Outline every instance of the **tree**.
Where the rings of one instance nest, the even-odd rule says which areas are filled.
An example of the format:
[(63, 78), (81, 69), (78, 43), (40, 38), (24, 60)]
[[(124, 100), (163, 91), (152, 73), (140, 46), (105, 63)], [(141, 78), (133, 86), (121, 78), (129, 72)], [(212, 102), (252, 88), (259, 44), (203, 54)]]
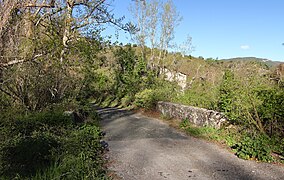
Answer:
[[(144, 53), (146, 44), (150, 42), (151, 50), (151, 54), (147, 64), (148, 67), (151, 67), (155, 60), (157, 65), (164, 66), (164, 59), (166, 55), (168, 50), (172, 45), (172, 41), (174, 38), (175, 29), (179, 24), (181, 17), (177, 11), (175, 6), (172, 0), (167, 0), (169, 1), (163, 3), (158, 0), (140, 1), (136, 0), (134, 6), (135, 8), (132, 7), (131, 10), (138, 26), (138, 32), (134, 34), (135, 40), (142, 48)], [(155, 56), (155, 50), (158, 50), (159, 55)]]
[[(130, 30), (134, 28), (130, 23), (122, 24), (123, 17), (116, 19), (109, 9), (109, 4), (104, 0), (66, 0), (62, 1), (58, 0), (51, 0), (48, 2), (45, 0), (35, 0), (21, 1), (19, 0), (5, 1), (0, 2), (0, 7), (2, 10), (0, 16), (1, 17), (0, 24), (0, 36), (3, 41), (0, 42), (0, 47), (4, 46), (5, 39), (8, 36), (12, 37), (11, 32), (14, 27), (24, 23), (25, 27), (28, 31), (24, 31), (20, 36), (33, 35), (34, 31), (32, 30), (39, 28), (44, 29), (56, 20), (61, 21), (60, 30), (54, 33), (60, 34), (63, 48), (60, 57), (62, 63), (70, 44), (78, 39), (83, 34), (91, 30), (98, 29), (103, 24), (110, 23), (124, 30)], [(14, 59), (14, 61), (4, 62), (1, 61), (2, 66), (7, 66), (25, 61), (25, 60)], [(18, 41), (19, 37), (14, 37), (13, 41)], [(29, 59), (33, 59), (39, 54), (34, 54), (33, 58)]]
[(182, 18), (177, 11), (175, 5), (174, 5), (172, 0), (168, 0), (167, 2), (163, 4), (162, 8), (163, 10), (161, 14), (161, 32), (159, 48), (160, 50), (159, 59), (159, 63), (157, 64), (164, 66), (164, 59), (166, 56), (167, 51), (170, 46), (171, 48), (171, 42), (174, 38), (175, 29), (179, 24)]
[(152, 67), (155, 56), (155, 48), (157, 48), (157, 32), (159, 17), (159, 5), (161, 4), (160, 1), (156, 0), (152, 0), (152, 1), (148, 3), (147, 7), (147, 18), (148, 16), (147, 23), (148, 35), (150, 42), (151, 46), (151, 56), (148, 62), (148, 67)]
[[(86, 67), (82, 65), (88, 57), (81, 53), (96, 54), (101, 48), (100, 27), (106, 23), (110, 23), (122, 29), (127, 30), (134, 27), (129, 24), (122, 24), (123, 18), (116, 19), (109, 9), (109, 4), (104, 0), (49, 0), (35, 0), (23, 1), (19, 0), (5, 1), (0, 1), (0, 23), (1, 27), (0, 32), (0, 92), (4, 95), (13, 99), (11, 104), (23, 106), (28, 110), (39, 110), (51, 103), (56, 103), (75, 96), (81, 90), (86, 74), (81, 71)], [(88, 46), (93, 46), (93, 43), (89, 43), (88, 39), (98, 42), (99, 47), (89, 52), (82, 51), (80, 44), (85, 44), (81, 47)], [(91, 57), (90, 61), (96, 61), (97, 57)]]
[(179, 46), (179, 49), (181, 52), (183, 58), (185, 55), (189, 55), (193, 52), (195, 48), (192, 44), (192, 37), (188, 35), (187, 36), (187, 37), (185, 41)]
[(137, 30), (136, 34), (135, 32), (134, 41), (141, 47), (141, 51), (142, 57), (145, 57), (145, 48), (147, 36), (148, 35), (147, 30), (147, 2), (145, 1), (136, 0), (134, 6), (130, 6), (130, 10), (132, 13), (135, 18), (136, 16), (138, 32)]

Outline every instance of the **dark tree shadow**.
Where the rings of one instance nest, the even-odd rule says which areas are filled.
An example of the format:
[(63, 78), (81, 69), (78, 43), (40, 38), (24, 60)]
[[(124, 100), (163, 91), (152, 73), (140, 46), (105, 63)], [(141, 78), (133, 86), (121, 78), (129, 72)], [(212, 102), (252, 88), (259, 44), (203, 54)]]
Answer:
[(7, 146), (2, 149), (2, 157), (1, 162), (2, 160), (3, 169), (2, 176), (11, 177), (11, 178), (18, 174), (25, 177), (29, 177), (35, 174), (36, 172), (41, 171), (49, 167), (52, 162), (52, 151), (60, 147), (59, 143), (54, 139), (50, 137), (42, 136), (35, 137), (25, 137), (14, 140), (16, 142), (10, 142)]

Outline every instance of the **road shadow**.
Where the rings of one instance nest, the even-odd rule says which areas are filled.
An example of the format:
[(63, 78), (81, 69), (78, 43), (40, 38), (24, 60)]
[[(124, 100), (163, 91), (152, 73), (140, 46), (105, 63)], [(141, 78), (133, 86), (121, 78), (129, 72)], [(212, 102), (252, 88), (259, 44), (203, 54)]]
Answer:
[[(116, 161), (126, 163), (134, 167), (133, 174), (146, 174), (153, 171), (158, 174), (152, 174), (151, 178), (161, 177), (158, 173), (170, 174), (167, 178), (171, 179), (179, 172), (183, 172), (182, 179), (219, 179), (223, 180), (228, 179), (251, 180), (278, 179), (282, 179), (282, 170), (270, 164), (247, 161), (239, 159), (231, 153), (211, 143), (185, 135), (161, 121), (143, 116), (132, 111), (116, 108), (102, 108), (96, 107), (97, 112), (102, 119), (101, 123), (103, 130), (107, 132), (106, 140), (112, 142), (110, 147), (114, 155)], [(123, 171), (130, 171), (123, 168), (122, 168)], [(167, 170), (170, 166), (171, 170)], [(272, 178), (274, 174), (278, 174)], [(161, 167), (158, 169), (155, 167)]]
[(139, 115), (132, 111), (116, 108), (102, 108), (96, 107), (96, 110), (101, 118), (102, 119), (100, 123), (102, 127), (106, 132), (109, 139), (114, 141), (134, 139), (155, 138), (160, 138), (181, 139), (187, 139), (187, 137), (166, 124), (154, 119), (153, 119)]

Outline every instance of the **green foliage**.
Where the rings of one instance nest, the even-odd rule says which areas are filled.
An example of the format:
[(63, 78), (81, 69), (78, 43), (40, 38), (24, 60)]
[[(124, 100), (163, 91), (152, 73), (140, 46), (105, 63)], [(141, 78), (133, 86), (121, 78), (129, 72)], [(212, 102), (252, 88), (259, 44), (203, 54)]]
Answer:
[(169, 82), (156, 78), (155, 80), (154, 78), (153, 84), (145, 86), (145, 89), (138, 92), (135, 96), (134, 105), (138, 106), (136, 107), (141, 107), (147, 109), (155, 109), (156, 105), (158, 101), (171, 101), (176, 95), (178, 91), (178, 88), (176, 84)]
[(239, 98), (248, 98), (241, 95), (244, 94), (240, 89), (241, 87), (240, 83), (236, 80), (234, 73), (230, 70), (226, 70), (223, 76), (223, 79), (221, 85), (220, 85), (218, 105), (218, 110), (222, 112), (228, 117), (231, 122), (236, 123), (243, 123), (244, 118), (245, 120), (244, 109), (241, 107), (245, 105), (243, 100)]
[(184, 121), (183, 119), (179, 126), (181, 129), (186, 129), (190, 127), (190, 123), (188, 119), (184, 119)]
[(224, 112), (225, 114), (229, 116), (230, 120), (235, 120), (239, 117), (233, 116), (235, 115), (230, 112), (234, 111), (234, 107), (233, 103), (235, 94), (235, 90), (237, 87), (236, 81), (234, 79), (234, 75), (232, 71), (228, 70), (226, 70), (224, 76), (223, 74), (223, 79), (222, 83), (220, 87), (220, 93), (218, 106), (220, 111)]
[(217, 99), (217, 95), (216, 97), (217, 92), (217, 88), (215, 87), (209, 87), (208, 89), (209, 84), (194, 84), (190, 89), (186, 90), (185, 91), (184, 93), (180, 93), (174, 100), (174, 102), (176, 102), (193, 106), (205, 108), (210, 109), (216, 109)]
[(121, 103), (122, 107), (126, 107), (130, 105), (131, 105), (132, 101), (133, 103), (134, 98), (128, 95), (125, 96), (121, 99)]
[(141, 107), (147, 109), (151, 109), (155, 107), (156, 98), (155, 93), (155, 91), (151, 89), (144, 89), (144, 90), (136, 94), (135, 97), (134, 105), (138, 106), (136, 107)]
[(0, 103), (0, 108), (7, 104), (19, 108), (24, 108), (28, 111), (40, 111), (51, 105), (72, 100), (76, 98), (79, 102), (87, 101), (86, 99), (92, 96), (97, 91), (93, 88), (95, 80), (99, 79), (101, 74), (95, 74), (95, 70), (99, 67), (101, 60), (97, 55), (101, 49), (100, 42), (93, 40), (89, 40), (83, 37), (78, 41), (72, 44), (72, 47), (63, 63), (59, 61), (61, 52), (60, 39), (59, 37), (54, 37), (54, 39), (49, 39), (44, 36), (36, 39), (39, 44), (37, 48), (47, 52), (42, 53), (47, 55), (31, 60), (20, 65), (17, 64), (8, 68), (3, 70), (1, 78), (4, 82), (1, 86), (0, 96), (8, 102), (4, 103)]
[(284, 134), (283, 132), (284, 124), (283, 118), (284, 116), (284, 108), (283, 110), (284, 104), (284, 93), (283, 89), (275, 88), (276, 89), (272, 89), (260, 90), (258, 94), (259, 98), (262, 100), (262, 104), (258, 107), (259, 115), (261, 119), (264, 123), (266, 130), (270, 135), (271, 136), (276, 134), (281, 137), (282, 136), (283, 138)]
[(273, 159), (271, 155), (272, 150), (271, 147), (271, 142), (270, 144), (271, 139), (265, 135), (259, 135), (255, 137), (251, 137), (247, 136), (242, 139), (242, 141), (234, 145), (232, 148), (235, 152), (238, 157), (245, 159), (255, 159), (260, 161), (269, 162), (273, 161)]
[(80, 154), (81, 155), (76, 156), (72, 155), (66, 155), (60, 162), (56, 162), (42, 173), (38, 172), (38, 173), (30, 179), (35, 180), (41, 180), (58, 179), (62, 179), (71, 180), (75, 179), (86, 180), (97, 180), (108, 179), (103, 169), (99, 168), (98, 169), (98, 164), (102, 165), (102, 163), (94, 160), (84, 154), (85, 151)]
[(27, 176), (38, 171), (44, 170), (45, 168), (49, 166), (54, 159), (55, 158), (51, 155), (60, 148), (60, 143), (56, 141), (55, 137), (47, 133), (40, 133), (34, 131), (32, 135), (27, 137), (23, 136), (15, 136), (2, 144), (1, 153), (1, 159), (2, 167), (0, 173), (6, 176), (12, 177), (16, 174), (20, 174), (22, 176)]
[(63, 153), (59, 156), (60, 158), (46, 171), (42, 173), (38, 173), (36, 179), (42, 179), (40, 178), (49, 179), (59, 178), (68, 179), (105, 179), (105, 172), (102, 166), (104, 162), (101, 158), (102, 148), (99, 142), (100, 138), (100, 130), (98, 127), (91, 125), (84, 125), (74, 130), (69, 134), (68, 138), (63, 139)]
[(26, 115), (25, 114), (23, 115), (18, 112), (14, 111), (19, 114), (16, 114), (4, 113), (1, 115), (0, 126), (3, 130), (1, 134), (3, 138), (3, 140), (11, 138), (11, 137), (19, 135), (24, 136), (32, 136), (34, 132), (41, 131), (45, 131), (49, 129), (51, 128), (49, 127), (58, 127), (55, 132), (60, 132), (60, 128), (62, 127), (67, 128), (71, 126), (73, 122), (71, 118), (67, 116), (63, 115), (63, 112), (57, 111), (47, 111), (35, 113), (30, 113)]
[(188, 119), (184, 119), (180, 124), (180, 128), (185, 130), (186, 132), (195, 137), (199, 137), (209, 139), (214, 139), (218, 138), (218, 130), (215, 129), (211, 127), (201, 127), (193, 126)]
[[(275, 114), (272, 110), (271, 106), (275, 106), (275, 109), (280, 109), (282, 108), (276, 108), (281, 106), (281, 97), (279, 96), (280, 101), (276, 100), (272, 102), (275, 97), (272, 97), (273, 92), (279, 91), (270, 83), (266, 77), (262, 77), (258, 76), (256, 72), (250, 72), (246, 75), (242, 75), (234, 73), (231, 71), (227, 70), (223, 77), (222, 83), (220, 87), (220, 93), (218, 105), (218, 110), (225, 113), (232, 123), (241, 124), (247, 126), (247, 125), (251, 126), (251, 129), (255, 129), (262, 133), (266, 133), (267, 129), (266, 124), (271, 122), (272, 118), (271, 114)], [(266, 116), (270, 116), (268, 121)], [(281, 110), (279, 112), (281, 117)]]
[[(85, 38), (83, 38), (75, 44), (74, 45), (74, 51), (78, 53), (78, 55), (80, 58), (81, 63), (77, 62), (80, 66), (78, 73), (81, 75), (81, 81), (80, 86), (81, 88), (76, 98), (78, 102), (79, 101), (86, 101), (90, 98), (94, 97), (95, 95), (99, 96), (108, 89), (107, 85), (111, 84), (107, 82), (110, 80), (109, 79), (108, 74), (105, 74), (103, 70), (99, 69), (100, 67), (103, 63), (103, 58), (98, 57), (98, 53), (102, 50), (101, 43), (100, 41), (95, 38), (93, 39)], [(85, 102), (86, 104), (89, 102)]]
[(127, 46), (126, 49), (125, 49), (121, 47), (115, 52), (115, 56), (117, 60), (118, 66), (119, 64), (118, 71), (118, 77), (121, 82), (125, 84), (127, 84), (131, 83), (131, 81), (134, 75), (134, 69), (136, 61), (138, 57), (135, 55), (135, 51), (130, 47), (132, 46)]
[(0, 122), (1, 135), (0, 142), (0, 177), (6, 179), (20, 178), (21, 179), (103, 179), (105, 176), (105, 171), (102, 167), (104, 162), (101, 157), (103, 150), (100, 143), (100, 129), (96, 126), (97, 114), (89, 108), (82, 108), (81, 112), (88, 121), (82, 124), (77, 124), (68, 116), (59, 111), (44, 111), (40, 113), (30, 113), (27, 115), (15, 115), (11, 117), (3, 116)]
[(156, 97), (156, 99), (160, 101), (172, 101), (177, 95), (180, 91), (180, 90), (177, 84), (173, 82), (169, 82), (158, 78), (156, 80), (155, 78), (155, 83), (152, 87), (155, 91), (157, 99)]
[(244, 132), (242, 133), (238, 130), (234, 128), (230, 129), (231, 128), (219, 129), (219, 130), (209, 127), (198, 127), (193, 125), (186, 119), (180, 123), (180, 128), (184, 130), (191, 135), (195, 137), (198, 137), (223, 143), (232, 148), (236, 155), (241, 158), (246, 159), (252, 159), (260, 161), (269, 162), (279, 161), (271, 156), (273, 151), (282, 156), (284, 155), (284, 141), (276, 137), (269, 137), (266, 135), (257, 135), (249, 134)]
[(144, 61), (141, 57), (136, 56), (134, 49), (133, 50), (131, 46), (128, 46), (124, 48), (120, 47), (114, 53), (118, 66), (116, 70), (117, 82), (118, 97), (121, 98), (126, 95), (134, 96), (145, 84), (145, 80), (147, 82), (146, 65)]

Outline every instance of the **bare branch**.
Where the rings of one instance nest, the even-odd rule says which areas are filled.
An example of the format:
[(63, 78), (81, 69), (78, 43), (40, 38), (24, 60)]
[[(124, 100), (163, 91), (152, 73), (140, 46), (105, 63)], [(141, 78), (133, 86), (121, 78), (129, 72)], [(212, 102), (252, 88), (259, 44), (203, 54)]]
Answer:
[(0, 85), (0, 91), (11, 97), (15, 99), (22, 100), (20, 98), (15, 95), (12, 94), (2, 88), (1, 87)]
[(61, 7), (56, 10), (57, 11), (51, 12), (53, 13), (48, 12), (42, 15), (35, 24), (36, 27), (40, 22), (42, 20), (46, 17), (55, 15), (56, 14), (66, 9), (66, 7), (62, 8)]
[(37, 58), (42, 56), (44, 54), (37, 54), (39, 55), (35, 55), (32, 59), (22, 59), (18, 60), (18, 59), (10, 61), (6, 63), (2, 63), (1, 62), (0, 67), (6, 67), (21, 63), (34, 60)]

